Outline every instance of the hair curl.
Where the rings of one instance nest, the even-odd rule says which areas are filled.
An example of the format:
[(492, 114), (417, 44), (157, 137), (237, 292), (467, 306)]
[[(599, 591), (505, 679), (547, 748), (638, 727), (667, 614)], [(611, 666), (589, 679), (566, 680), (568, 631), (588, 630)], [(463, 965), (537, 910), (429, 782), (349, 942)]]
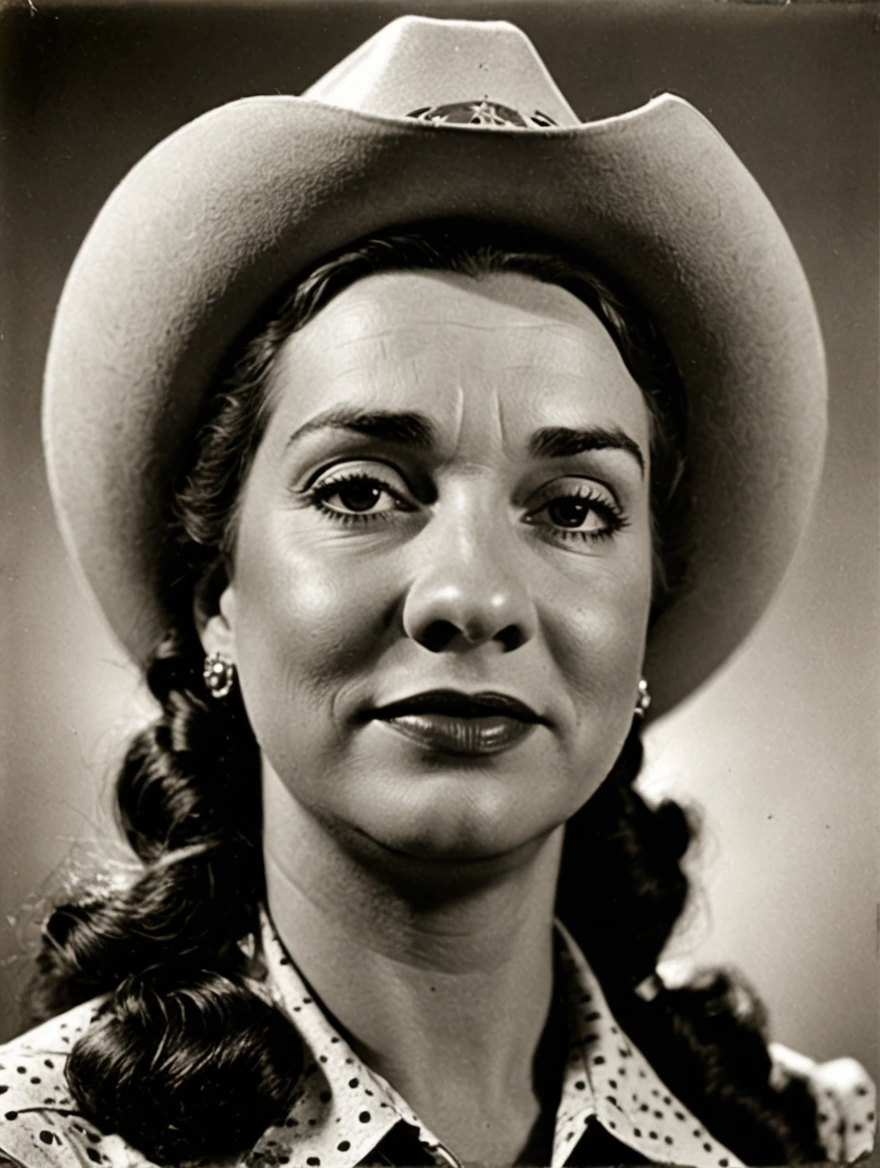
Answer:
[[(146, 679), (162, 713), (130, 746), (118, 778), (117, 797), (121, 827), (145, 869), (130, 888), (58, 907), (47, 921), (32, 996), (34, 1019), (45, 1018), (100, 993), (107, 995), (98, 1020), (72, 1050), (66, 1075), (82, 1112), (162, 1165), (233, 1154), (251, 1147), (268, 1125), (287, 1114), (301, 1067), (303, 1051), (291, 1022), (261, 996), (242, 943), (255, 932), (262, 887), (258, 753), (241, 701), (235, 692), (219, 708), (207, 695), (201, 673), (204, 656), (191, 617), (194, 593), (209, 611), (223, 585), (234, 548), (239, 494), (268, 419), (268, 376), (281, 343), (342, 289), (368, 273), (398, 269), (452, 271), (478, 278), (492, 272), (514, 271), (567, 288), (601, 318), (645, 395), (652, 418), (652, 508), (655, 543), (655, 616), (683, 576), (687, 549), (672, 538), (684, 528), (684, 414), (674, 365), (649, 321), (582, 265), (560, 259), (546, 243), (524, 244), (522, 236), (477, 225), (442, 223), (389, 232), (359, 243), (314, 270), (266, 313), (209, 408), (193, 465), (178, 490), (178, 531), (166, 573), (176, 624), (155, 651)], [(589, 958), (620, 1023), (669, 1086), (717, 1138), (752, 1165), (820, 1160), (813, 1101), (803, 1084), (772, 1088), (762, 1008), (740, 979), (722, 970), (702, 975), (683, 988), (668, 989), (656, 979), (656, 965), (689, 893), (681, 862), (694, 833), (683, 811), (670, 800), (652, 808), (633, 787), (643, 761), (637, 721), (609, 778), (567, 825), (556, 909)], [(634, 991), (652, 976), (656, 992), (649, 1002)]]

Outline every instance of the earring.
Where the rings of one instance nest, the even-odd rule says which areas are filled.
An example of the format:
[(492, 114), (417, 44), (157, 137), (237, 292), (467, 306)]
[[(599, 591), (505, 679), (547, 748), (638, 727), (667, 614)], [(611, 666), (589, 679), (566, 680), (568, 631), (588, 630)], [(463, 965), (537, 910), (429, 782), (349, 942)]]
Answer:
[(206, 686), (212, 697), (219, 700), (225, 698), (231, 691), (235, 683), (235, 667), (231, 659), (221, 652), (211, 652), (205, 659), (203, 671), (203, 678)]
[(651, 704), (651, 697), (648, 688), (648, 682), (643, 678), (639, 681), (638, 688), (638, 694), (635, 705), (635, 715), (639, 718), (644, 719)]

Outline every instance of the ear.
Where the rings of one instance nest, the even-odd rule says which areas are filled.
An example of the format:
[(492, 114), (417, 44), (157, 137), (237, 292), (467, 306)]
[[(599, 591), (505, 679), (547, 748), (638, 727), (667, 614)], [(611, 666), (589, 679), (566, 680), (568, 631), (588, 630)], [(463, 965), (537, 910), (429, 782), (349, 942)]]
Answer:
[(195, 591), (193, 602), (194, 623), (206, 655), (218, 652), (235, 661), (235, 587), (225, 568), (212, 573), (199, 584)]

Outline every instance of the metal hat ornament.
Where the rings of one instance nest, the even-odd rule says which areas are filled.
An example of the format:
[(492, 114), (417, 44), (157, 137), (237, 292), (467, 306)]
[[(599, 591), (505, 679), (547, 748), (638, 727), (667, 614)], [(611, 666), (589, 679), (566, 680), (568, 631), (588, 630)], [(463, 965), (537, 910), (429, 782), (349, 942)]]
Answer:
[(650, 630), (645, 668), (652, 689), (651, 717), (673, 708), (724, 662), (754, 626), (778, 587), (805, 527), (820, 473), (826, 425), (826, 375), (820, 331), (806, 278), (784, 228), (756, 182), (712, 125), (686, 101), (667, 93), (622, 116), (581, 123), (525, 35), (511, 24), (403, 17), (390, 23), (299, 97), (276, 95), (235, 101), (195, 119), (155, 147), (114, 190), (82, 245), (63, 292), (52, 335), (45, 380), (44, 437), (52, 493), (69, 551), (111, 626), (134, 660), (142, 664), (168, 624), (163, 568), (172, 487), (227, 348), (266, 302), (305, 268), (354, 239), (389, 226), (452, 216), (523, 227), (611, 271), (653, 317), (677, 363), (687, 398), (689, 480), (693, 499), (687, 539), (691, 552), (684, 584)]

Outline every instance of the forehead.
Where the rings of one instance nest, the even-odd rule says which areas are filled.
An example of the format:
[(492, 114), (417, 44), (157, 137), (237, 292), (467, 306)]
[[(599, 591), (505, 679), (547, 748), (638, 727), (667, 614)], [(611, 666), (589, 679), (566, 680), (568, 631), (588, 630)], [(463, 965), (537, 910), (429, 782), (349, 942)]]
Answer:
[(445, 412), (492, 403), (512, 426), (581, 425), (587, 420), (627, 423), (642, 433), (647, 422), (642, 394), (626, 369), (616, 345), (593, 311), (568, 291), (518, 273), (499, 273), (477, 279), (457, 274), (394, 272), (368, 276), (341, 292), (304, 327), (287, 339), (279, 354), (272, 385), (277, 410), (291, 418), (307, 420), (308, 415), (334, 405), (355, 403), (366, 408), (418, 409), (442, 420)]

